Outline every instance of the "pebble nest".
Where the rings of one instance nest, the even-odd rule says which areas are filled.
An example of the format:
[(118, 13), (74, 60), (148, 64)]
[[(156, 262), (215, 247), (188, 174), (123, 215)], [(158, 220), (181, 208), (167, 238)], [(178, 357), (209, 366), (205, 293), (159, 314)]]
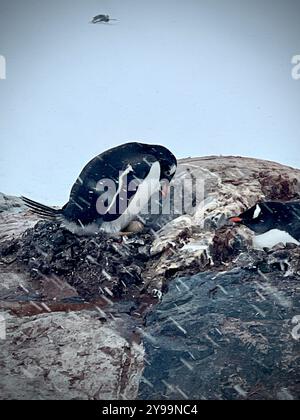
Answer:
[(100, 296), (105, 296), (111, 299), (115, 298), (134, 297), (141, 294), (144, 288), (143, 272), (150, 257), (150, 249), (153, 238), (149, 232), (143, 232), (127, 237), (110, 237), (103, 233), (88, 237), (79, 237), (62, 228), (56, 222), (42, 221), (36, 224), (34, 228), (27, 230), (20, 239), (15, 239), (3, 244), (0, 249), (0, 255), (4, 262), (8, 258), (23, 269), (29, 272), (31, 278), (42, 282), (52, 275), (64, 280), (76, 290), (80, 298), (90, 302)]

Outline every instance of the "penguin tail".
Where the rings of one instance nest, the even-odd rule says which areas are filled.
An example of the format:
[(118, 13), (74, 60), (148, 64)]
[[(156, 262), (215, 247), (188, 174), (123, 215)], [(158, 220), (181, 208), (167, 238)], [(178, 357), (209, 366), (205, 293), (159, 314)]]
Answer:
[(44, 218), (46, 218), (54, 220), (59, 216), (62, 214), (62, 210), (53, 208), (34, 201), (25, 197), (21, 197), (22, 200), (29, 209), (34, 213)]

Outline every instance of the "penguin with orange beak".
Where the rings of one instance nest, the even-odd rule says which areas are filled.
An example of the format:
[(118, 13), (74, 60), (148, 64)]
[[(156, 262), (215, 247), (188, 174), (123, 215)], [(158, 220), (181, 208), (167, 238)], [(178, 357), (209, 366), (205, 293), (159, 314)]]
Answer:
[(244, 225), (254, 232), (255, 236), (253, 242), (254, 247), (260, 249), (267, 248), (271, 248), (277, 244), (282, 243), (285, 245), (288, 243), (293, 243), (300, 246), (300, 202), (263, 202), (255, 205), (238, 216), (232, 217), (228, 220), (231, 222)]

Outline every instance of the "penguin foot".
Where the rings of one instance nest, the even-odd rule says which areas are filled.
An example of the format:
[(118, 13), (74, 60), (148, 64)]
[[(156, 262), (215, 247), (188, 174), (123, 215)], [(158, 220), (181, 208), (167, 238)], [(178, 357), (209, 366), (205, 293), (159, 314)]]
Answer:
[(120, 232), (116, 235), (119, 237), (131, 236), (136, 232)]
[(123, 236), (130, 234), (131, 235), (137, 233), (142, 232), (145, 226), (139, 221), (135, 221), (137, 220), (130, 222), (128, 226), (126, 227), (124, 231), (121, 232), (119, 232), (123, 234)]

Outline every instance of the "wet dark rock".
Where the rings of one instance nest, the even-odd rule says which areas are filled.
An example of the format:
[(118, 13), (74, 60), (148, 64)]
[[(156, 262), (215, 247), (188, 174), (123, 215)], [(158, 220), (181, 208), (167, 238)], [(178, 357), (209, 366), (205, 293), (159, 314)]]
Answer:
[(291, 334), (293, 327), (292, 320), (295, 314), (300, 314), (300, 300), (299, 277), (284, 277), (283, 273), (273, 272), (269, 278), (262, 277), (258, 272), (254, 273), (244, 269), (236, 269), (230, 272), (216, 276), (212, 273), (204, 273), (188, 278), (177, 279), (170, 284), (169, 290), (163, 300), (147, 318), (144, 338), (147, 363), (140, 388), (139, 398), (146, 399), (278, 399), (283, 391), (295, 399), (300, 399), (299, 355), (300, 342), (293, 339)]
[(211, 248), (212, 257), (216, 265), (220, 266), (225, 263), (230, 262), (242, 252), (247, 251), (249, 247), (249, 243), (245, 239), (245, 238), (239, 235), (236, 229), (231, 226), (224, 226), (216, 231)]
[(4, 257), (13, 254), (17, 252), (19, 248), (19, 244), (17, 240), (11, 240), (1, 246), (1, 256)]
[(28, 271), (31, 277), (44, 283), (48, 281), (47, 276), (54, 275), (65, 281), (76, 290), (80, 297), (87, 300), (94, 300), (103, 295), (112, 298), (128, 297), (135, 294), (143, 284), (143, 270), (150, 255), (151, 235), (147, 233), (134, 235), (133, 239), (124, 239), (117, 237), (109, 237), (103, 233), (90, 237), (79, 237), (62, 228), (56, 223), (48, 221), (41, 221), (36, 224), (34, 228), (27, 230), (19, 239), (3, 244), (0, 249), (0, 257), (10, 256), (15, 258), (15, 264), (20, 266), (23, 270)]

